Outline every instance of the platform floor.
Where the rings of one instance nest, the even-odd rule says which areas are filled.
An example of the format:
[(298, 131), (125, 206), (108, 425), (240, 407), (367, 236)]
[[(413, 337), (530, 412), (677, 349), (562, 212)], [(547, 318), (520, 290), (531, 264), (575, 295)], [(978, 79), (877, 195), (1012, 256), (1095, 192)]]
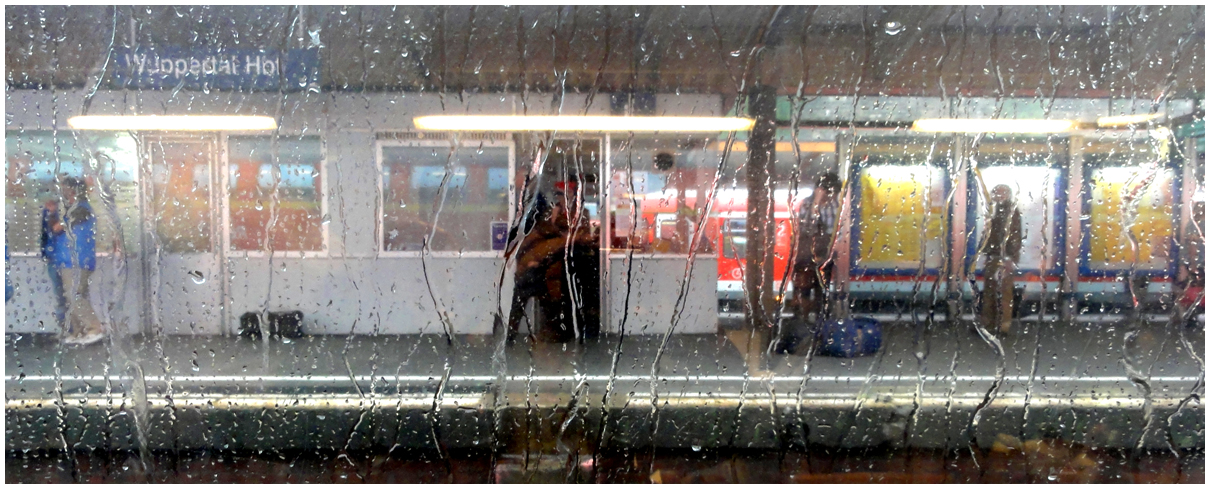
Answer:
[(448, 373), (450, 382), (490, 380), (502, 377), (511, 380), (593, 379), (644, 380), (652, 378), (730, 382), (745, 379), (782, 382), (832, 384), (856, 387), (869, 383), (913, 385), (924, 382), (951, 381), (979, 389), (1001, 374), (1008, 383), (1130, 385), (1128, 365), (1165, 395), (1184, 396), (1204, 372), (1200, 357), (1204, 349), (1204, 329), (1158, 322), (1025, 323), (1009, 333), (986, 341), (970, 324), (883, 322), (883, 346), (877, 355), (848, 359), (813, 355), (807, 363), (804, 354), (774, 354), (762, 359), (760, 372), (749, 374), (743, 355), (724, 335), (672, 335), (666, 339), (658, 335), (606, 336), (586, 344), (537, 344), (523, 338), (509, 345), (489, 336), (459, 336), (450, 343), (442, 335), (312, 336), (299, 339), (265, 341), (233, 336), (138, 336), (115, 338), (89, 346), (63, 346), (53, 335), (5, 334), (6, 387), (13, 387), (54, 380), (63, 381), (128, 378), (131, 366), (138, 365), (146, 381), (170, 380), (178, 386), (234, 386), (269, 389), (286, 384), (323, 384), (332, 389), (370, 390), (400, 380), (440, 378)]
[[(707, 442), (719, 446), (775, 444), (795, 421), (809, 426), (804, 443), (856, 446), (903, 442), (913, 446), (952, 446), (973, 431), (986, 447), (1002, 432), (1062, 436), (1092, 445), (1163, 448), (1204, 446), (1204, 327), (1123, 319), (1115, 322), (1025, 323), (1006, 335), (984, 338), (970, 323), (883, 322), (883, 348), (875, 355), (848, 359), (813, 355), (763, 355), (755, 370), (726, 335), (606, 336), (586, 344), (536, 344), (483, 336), (447, 338), (439, 335), (313, 336), (295, 340), (263, 341), (231, 336), (166, 336), (113, 338), (86, 347), (64, 347), (51, 335), (5, 335), (6, 414), (25, 412), (35, 420), (51, 415), (70, 425), (75, 418), (54, 412), (92, 408), (109, 414), (143, 404), (155, 409), (243, 410), (300, 409), (324, 421), (323, 409), (347, 414), (350, 426), (326, 429), (330, 439), (316, 446), (340, 446), (361, 423), (358, 413), (400, 410), (406, 404), (421, 414), (421, 423), (461, 423), (448, 416), (434, 422), (425, 413), (451, 402), (452, 417), (469, 415), (468, 434), (451, 443), (479, 444), (491, 412), (509, 409), (630, 413), (613, 415), (612, 422), (631, 423), (618, 431), (618, 443), (651, 443), (684, 446)], [(15, 437), (29, 427), (8, 416), (9, 448), (55, 446), (55, 427)], [(729, 435), (720, 434), (719, 423), (734, 423)], [(646, 433), (645, 442), (625, 436)], [(90, 429), (82, 414), (80, 431)], [(782, 419), (793, 411), (799, 420)], [(239, 437), (241, 428), (223, 436)]]

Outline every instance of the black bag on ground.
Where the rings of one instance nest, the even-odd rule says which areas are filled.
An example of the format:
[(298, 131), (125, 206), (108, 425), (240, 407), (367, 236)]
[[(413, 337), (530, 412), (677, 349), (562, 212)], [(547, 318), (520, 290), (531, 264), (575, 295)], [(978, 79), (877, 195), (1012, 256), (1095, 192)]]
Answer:
[[(271, 337), (300, 338), (304, 336), (302, 329), (303, 314), (299, 311), (289, 311), (285, 312), (268, 312), (268, 332)], [(261, 334), (260, 321), (260, 314), (253, 312), (248, 312), (240, 316), (240, 336), (259, 338)]]

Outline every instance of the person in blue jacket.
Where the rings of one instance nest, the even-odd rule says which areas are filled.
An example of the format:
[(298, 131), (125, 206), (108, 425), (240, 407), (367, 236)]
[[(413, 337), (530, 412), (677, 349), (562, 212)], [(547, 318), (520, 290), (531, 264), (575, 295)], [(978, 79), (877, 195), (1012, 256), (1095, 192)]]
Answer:
[(61, 181), (65, 209), (60, 216), (56, 203), (48, 202), (44, 217), (45, 225), (43, 255), (49, 257), (50, 275), (59, 295), (57, 309), (66, 302), (66, 317), (64, 321), (65, 342), (69, 344), (91, 344), (103, 339), (103, 328), (89, 299), (90, 282), (96, 264), (95, 247), (96, 218), (87, 199), (87, 190), (84, 182), (74, 177), (64, 177)]
[(5, 302), (9, 302), (14, 294), (14, 288), (11, 283), (9, 267), (9, 259), (10, 257), (7, 244), (6, 243), (5, 250)]
[(41, 225), (40, 250), (42, 259), (46, 266), (51, 285), (54, 303), (54, 314), (58, 324), (64, 324), (67, 309), (66, 300), (62, 282), (54, 258), (54, 245), (55, 233), (53, 229), (53, 223), (59, 222), (58, 201), (53, 199), (46, 202), (41, 214)]

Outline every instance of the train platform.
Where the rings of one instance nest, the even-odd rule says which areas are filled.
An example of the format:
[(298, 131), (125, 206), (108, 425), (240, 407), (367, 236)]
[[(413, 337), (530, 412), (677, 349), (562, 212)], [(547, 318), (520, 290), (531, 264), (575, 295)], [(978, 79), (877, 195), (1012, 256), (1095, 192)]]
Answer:
[(64, 347), (51, 335), (11, 334), (5, 335), (7, 450), (56, 450), (65, 446), (256, 449), (263, 447), (317, 449), (414, 447), (444, 450), (505, 445), (519, 426), (543, 431), (555, 445), (641, 446), (714, 448), (799, 446), (949, 448), (971, 444), (991, 447), (1000, 436), (1048, 436), (1103, 447), (1177, 449), (1204, 446), (1204, 328), (1157, 321), (1028, 323), (1004, 336), (985, 338), (968, 323), (884, 322), (883, 344), (878, 354), (850, 359), (811, 355), (770, 355), (753, 371), (725, 335), (608, 335), (586, 344), (507, 343), (489, 336), (393, 335), (320, 336), (264, 341), (232, 336), (139, 336), (112, 339), (84, 347)]

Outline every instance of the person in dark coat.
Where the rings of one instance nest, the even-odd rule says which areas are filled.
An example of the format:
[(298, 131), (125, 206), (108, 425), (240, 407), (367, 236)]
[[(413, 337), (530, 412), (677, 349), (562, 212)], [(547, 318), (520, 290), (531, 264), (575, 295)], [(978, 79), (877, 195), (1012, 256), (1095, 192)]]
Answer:
[(832, 276), (832, 263), (828, 261), (830, 251), (837, 227), (839, 213), (837, 197), (841, 186), (840, 178), (834, 173), (826, 173), (820, 176), (810, 201), (805, 202), (801, 205), (798, 215), (798, 236), (792, 278), (799, 305), (799, 312), (804, 321), (809, 314), (814, 312), (821, 321), (826, 301), (826, 292)]
[(581, 212), (571, 211), (577, 201), (575, 182), (559, 182), (546, 210), (518, 247), (513, 301), (509, 317), (508, 338), (513, 341), (518, 331), (525, 304), (532, 298), (536, 300), (540, 320), (530, 327), (539, 342), (566, 342), (578, 338), (593, 338), (599, 333), (599, 273), (594, 273), (599, 267), (599, 230), (591, 225)]
[(1002, 184), (993, 188), (991, 192), (991, 213), (988, 221), (987, 240), (984, 247), (986, 259), (984, 270), (985, 281), (982, 300), (982, 318), (986, 328), (998, 328), (1001, 333), (1008, 333), (1012, 324), (1013, 293), (1015, 282), (1016, 265), (1020, 258), (1022, 243), (1021, 215), (1009, 186)]

